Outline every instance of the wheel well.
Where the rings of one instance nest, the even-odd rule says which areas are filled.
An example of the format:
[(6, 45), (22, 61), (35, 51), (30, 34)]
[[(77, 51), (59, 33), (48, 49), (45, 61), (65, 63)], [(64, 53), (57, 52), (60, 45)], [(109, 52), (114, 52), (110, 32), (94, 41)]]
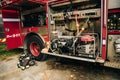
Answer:
[(34, 36), (38, 36), (43, 44), (44, 42), (45, 44), (44, 40), (41, 35), (37, 34), (33, 32), (28, 34), (27, 34), (24, 39), (24, 49), (27, 49), (27, 42), (30, 37), (34, 35)]

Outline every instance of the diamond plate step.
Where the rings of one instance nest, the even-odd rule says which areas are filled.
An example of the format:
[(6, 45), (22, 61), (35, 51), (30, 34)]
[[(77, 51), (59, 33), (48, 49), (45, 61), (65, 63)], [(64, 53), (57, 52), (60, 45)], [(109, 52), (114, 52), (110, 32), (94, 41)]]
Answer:
[(118, 62), (105, 62), (104, 66), (115, 68), (120, 69), (120, 63)]

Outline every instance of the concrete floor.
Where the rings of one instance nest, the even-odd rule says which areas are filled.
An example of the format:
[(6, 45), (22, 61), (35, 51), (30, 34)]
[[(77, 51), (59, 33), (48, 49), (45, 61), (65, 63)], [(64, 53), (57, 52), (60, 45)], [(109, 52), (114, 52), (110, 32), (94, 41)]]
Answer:
[(93, 64), (84, 62), (76, 61), (75, 60), (71, 61), (70, 60), (63, 62), (63, 61), (61, 62), (55, 60), (57, 59), (53, 58), (49, 58), (48, 60), (40, 62), (35, 62), (38, 63), (34, 66), (32, 66), (29, 68), (24, 70), (24, 71), (19, 68), (17, 68), (18, 56), (19, 55), (14, 55), (16, 56), (13, 56), (0, 60), (0, 80), (120, 80), (120, 70), (114, 69), (112, 68), (100, 67)]

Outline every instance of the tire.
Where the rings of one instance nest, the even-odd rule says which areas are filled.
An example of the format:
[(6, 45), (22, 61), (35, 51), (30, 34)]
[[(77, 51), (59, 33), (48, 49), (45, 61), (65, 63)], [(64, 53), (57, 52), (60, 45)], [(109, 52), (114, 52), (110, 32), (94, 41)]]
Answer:
[(37, 60), (41, 60), (39, 61), (44, 60), (45, 60), (46, 56), (45, 58), (46, 55), (41, 53), (41, 50), (46, 46), (44, 44), (38, 36), (34, 35), (30, 37), (29, 37), (27, 41), (27, 50), (28, 54), (31, 53), (29, 54), (33, 54), (31, 55)]

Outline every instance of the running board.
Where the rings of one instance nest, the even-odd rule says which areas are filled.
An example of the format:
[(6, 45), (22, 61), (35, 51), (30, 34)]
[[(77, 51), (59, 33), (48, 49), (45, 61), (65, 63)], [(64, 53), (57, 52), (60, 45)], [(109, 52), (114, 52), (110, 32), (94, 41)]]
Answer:
[(120, 69), (120, 63), (118, 62), (119, 63), (115, 62), (105, 62), (104, 66), (109, 67)]
[(59, 54), (52, 52), (54, 53), (47, 52), (49, 53), (42, 52), (41, 53), (50, 55), (55, 56), (66, 58), (78, 60), (90, 62), (97, 62), (93, 59), (89, 59), (87, 58), (88, 59), (84, 58), (71, 56), (60, 54)]

